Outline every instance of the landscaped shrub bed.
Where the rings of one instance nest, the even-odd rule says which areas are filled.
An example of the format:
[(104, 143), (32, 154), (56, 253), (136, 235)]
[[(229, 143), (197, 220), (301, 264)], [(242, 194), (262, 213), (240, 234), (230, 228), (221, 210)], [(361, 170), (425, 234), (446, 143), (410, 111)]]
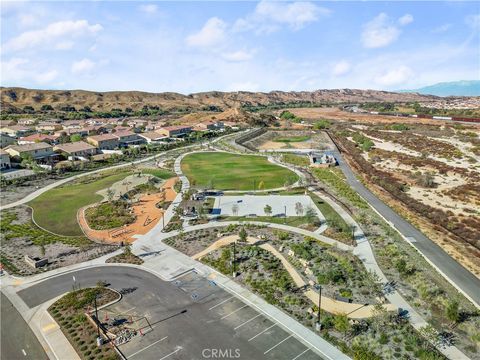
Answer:
[(139, 257), (133, 254), (131, 251), (130, 245), (127, 245), (124, 249), (123, 253), (120, 254), (112, 257), (106, 260), (106, 263), (127, 263), (139, 265), (143, 264), (144, 261)]
[(135, 217), (131, 212), (128, 203), (122, 200), (118, 200), (104, 203), (102, 203), (96, 206), (85, 209), (85, 216), (88, 223), (89, 227), (95, 230), (103, 230), (116, 228), (124, 225), (133, 223), (135, 221)]
[(85, 312), (93, 307), (95, 297), (97, 297), (97, 307), (110, 302), (120, 297), (117, 293), (107, 288), (100, 287), (77, 290), (69, 293), (50, 306), (48, 311), (53, 317), (59, 325), (62, 331), (75, 349), (78, 355), (83, 359), (94, 360), (94, 359), (111, 360), (120, 358), (111, 344), (105, 344), (98, 348), (96, 343), (97, 333), (97, 327), (87, 319)]

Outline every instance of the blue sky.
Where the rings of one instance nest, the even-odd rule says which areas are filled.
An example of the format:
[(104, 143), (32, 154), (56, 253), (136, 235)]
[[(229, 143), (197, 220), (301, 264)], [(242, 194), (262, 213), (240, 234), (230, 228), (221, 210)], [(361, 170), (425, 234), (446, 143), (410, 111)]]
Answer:
[(480, 6), (478, 2), (175, 2), (118, 2), (110, 1), (26, 2), (1, 0), (1, 85), (53, 89), (119, 90), (170, 91), (186, 93), (215, 90), (228, 91), (312, 90), (327, 88), (399, 89), (414, 88), (444, 81), (480, 79)]

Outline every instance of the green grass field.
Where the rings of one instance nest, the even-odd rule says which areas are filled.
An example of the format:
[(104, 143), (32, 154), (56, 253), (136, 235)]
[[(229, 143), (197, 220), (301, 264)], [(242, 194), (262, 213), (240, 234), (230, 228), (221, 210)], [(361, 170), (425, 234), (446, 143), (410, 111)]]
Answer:
[(105, 176), (97, 180), (89, 181), (85, 178), (63, 186), (49, 190), (32, 201), (28, 204), (34, 209), (34, 220), (40, 226), (56, 234), (68, 236), (82, 236), (83, 232), (77, 222), (76, 214), (79, 208), (103, 200), (100, 195), (95, 194), (96, 191), (107, 188), (116, 182), (121, 180), (132, 173), (126, 170), (117, 170), (117, 173), (109, 173)]
[(285, 143), (298, 142), (302, 142), (310, 140), (310, 136), (294, 136), (290, 137), (281, 137), (273, 139), (274, 142), (281, 142)]
[(298, 176), (294, 173), (287, 169), (270, 163), (265, 157), (249, 155), (239, 155), (217, 152), (209, 152), (207, 153), (196, 153), (188, 155), (182, 160), (182, 170), (191, 182), (193, 186), (200, 187), (210, 187), (219, 190), (253, 190), (254, 185), (257, 189), (262, 181), (264, 185), (263, 189), (271, 189), (281, 187), (288, 181), (292, 183), (298, 180)]
[(145, 174), (149, 174), (157, 177), (164, 180), (168, 179), (177, 175), (174, 173), (166, 169), (156, 168), (144, 168), (146, 169), (142, 169), (142, 173)]

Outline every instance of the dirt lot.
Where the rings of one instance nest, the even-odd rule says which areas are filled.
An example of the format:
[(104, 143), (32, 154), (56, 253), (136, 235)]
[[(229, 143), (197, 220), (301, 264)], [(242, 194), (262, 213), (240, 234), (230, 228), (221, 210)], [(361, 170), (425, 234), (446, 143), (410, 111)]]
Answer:
[(254, 139), (250, 143), (250, 145), (260, 150), (296, 149), (314, 149), (325, 150), (332, 149), (333, 145), (328, 137), (324, 132), (308, 130), (288, 130), (286, 131), (268, 131), (264, 134)]
[(317, 120), (320, 118), (336, 120), (360, 122), (376, 124), (383, 123), (396, 123), (400, 122), (404, 123), (421, 124), (430, 124), (449, 123), (444, 121), (439, 120), (412, 118), (399, 118), (388, 116), (374, 115), (370, 114), (354, 113), (343, 111), (337, 108), (294, 108), (287, 110), (299, 117), (310, 120)]

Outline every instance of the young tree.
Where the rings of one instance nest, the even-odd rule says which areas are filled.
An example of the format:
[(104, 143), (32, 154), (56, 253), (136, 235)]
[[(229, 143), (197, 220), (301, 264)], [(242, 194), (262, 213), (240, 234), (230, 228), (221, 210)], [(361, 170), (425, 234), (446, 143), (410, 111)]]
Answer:
[(242, 227), (239, 232), (239, 241), (245, 243), (247, 240), (248, 235), (247, 232), (244, 227)]
[(114, 194), (115, 196), (115, 191), (111, 188), (110, 187), (107, 191), (107, 197), (109, 202), (111, 202), (113, 199)]
[(233, 204), (232, 207), (232, 213), (234, 216), (238, 216), (239, 207), (238, 204)]
[(265, 186), (265, 185), (264, 181), (260, 181), (258, 185), (258, 190), (264, 190)]
[(460, 314), (459, 305), (457, 301), (449, 301), (445, 310), (446, 315), (447, 319), (453, 323), (455, 323), (459, 322), (460, 318)]
[(312, 207), (308, 206), (305, 213), (305, 217), (308, 223), (310, 224), (314, 224), (316, 220), (316, 214), (315, 210)]
[(295, 211), (297, 215), (298, 216), (299, 216), (303, 215), (304, 209), (303, 205), (299, 202), (298, 201), (295, 205)]
[(267, 216), (270, 216), (272, 213), (272, 208), (271, 206), (267, 204), (264, 208), (264, 211)]

